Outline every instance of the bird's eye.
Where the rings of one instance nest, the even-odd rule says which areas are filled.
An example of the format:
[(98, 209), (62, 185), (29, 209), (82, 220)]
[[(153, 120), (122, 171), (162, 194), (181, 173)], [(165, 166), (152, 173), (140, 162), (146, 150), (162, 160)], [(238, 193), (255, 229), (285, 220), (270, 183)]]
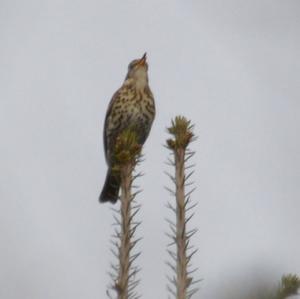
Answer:
[(128, 68), (131, 69), (135, 68), (138, 63), (138, 60), (134, 60), (136, 61), (133, 61), (130, 63)]

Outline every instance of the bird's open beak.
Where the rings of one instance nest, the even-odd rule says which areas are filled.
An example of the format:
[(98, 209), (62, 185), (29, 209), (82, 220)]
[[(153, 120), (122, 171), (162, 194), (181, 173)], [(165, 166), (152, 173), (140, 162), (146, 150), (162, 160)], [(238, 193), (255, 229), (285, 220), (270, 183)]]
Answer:
[(138, 65), (143, 66), (146, 64), (147, 55), (145, 52), (144, 54), (140, 60), (139, 59)]

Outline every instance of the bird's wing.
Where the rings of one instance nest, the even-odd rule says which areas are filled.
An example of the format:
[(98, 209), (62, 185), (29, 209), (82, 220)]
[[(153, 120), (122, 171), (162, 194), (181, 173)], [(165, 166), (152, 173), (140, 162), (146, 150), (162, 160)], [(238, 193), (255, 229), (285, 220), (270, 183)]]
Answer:
[(107, 162), (109, 161), (108, 146), (108, 138), (107, 134), (108, 130), (108, 119), (112, 111), (112, 108), (114, 104), (118, 97), (120, 88), (114, 94), (111, 99), (106, 113), (103, 132), (103, 137), (104, 149), (105, 157)]

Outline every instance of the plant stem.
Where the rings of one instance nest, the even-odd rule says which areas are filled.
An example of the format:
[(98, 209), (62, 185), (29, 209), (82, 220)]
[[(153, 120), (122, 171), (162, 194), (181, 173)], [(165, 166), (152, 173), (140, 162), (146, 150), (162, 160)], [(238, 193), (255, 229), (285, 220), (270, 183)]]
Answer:
[(132, 203), (131, 189), (132, 179), (133, 163), (130, 162), (121, 167), (121, 230), (120, 234), (121, 242), (120, 240), (119, 259), (119, 270), (116, 288), (118, 293), (118, 299), (128, 299), (129, 294), (128, 290), (129, 278), (130, 265), (131, 227), (131, 201)]
[(185, 151), (183, 148), (179, 148), (174, 151), (175, 155), (175, 164), (176, 168), (175, 172), (176, 190), (176, 204), (177, 217), (176, 228), (177, 258), (177, 299), (186, 299), (187, 283), (187, 259), (186, 248), (187, 238), (186, 234), (185, 199), (185, 191), (184, 184), (185, 174), (184, 167)]

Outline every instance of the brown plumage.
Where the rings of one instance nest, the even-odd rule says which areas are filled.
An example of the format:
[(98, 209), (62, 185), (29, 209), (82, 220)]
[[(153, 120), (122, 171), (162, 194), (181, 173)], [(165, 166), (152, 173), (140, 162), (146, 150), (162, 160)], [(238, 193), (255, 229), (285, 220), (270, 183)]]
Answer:
[(123, 130), (129, 127), (135, 128), (138, 138), (139, 144), (143, 145), (149, 134), (155, 115), (155, 106), (153, 96), (148, 84), (148, 65), (146, 61), (146, 52), (141, 59), (133, 60), (128, 67), (128, 73), (122, 86), (116, 91), (111, 100), (106, 115), (104, 127), (104, 147), (105, 155), (108, 167), (105, 183), (99, 198), (100, 202), (109, 202), (114, 203), (117, 201), (120, 187), (120, 178), (118, 173), (112, 171), (113, 165), (112, 157), (115, 143), (117, 138)]

